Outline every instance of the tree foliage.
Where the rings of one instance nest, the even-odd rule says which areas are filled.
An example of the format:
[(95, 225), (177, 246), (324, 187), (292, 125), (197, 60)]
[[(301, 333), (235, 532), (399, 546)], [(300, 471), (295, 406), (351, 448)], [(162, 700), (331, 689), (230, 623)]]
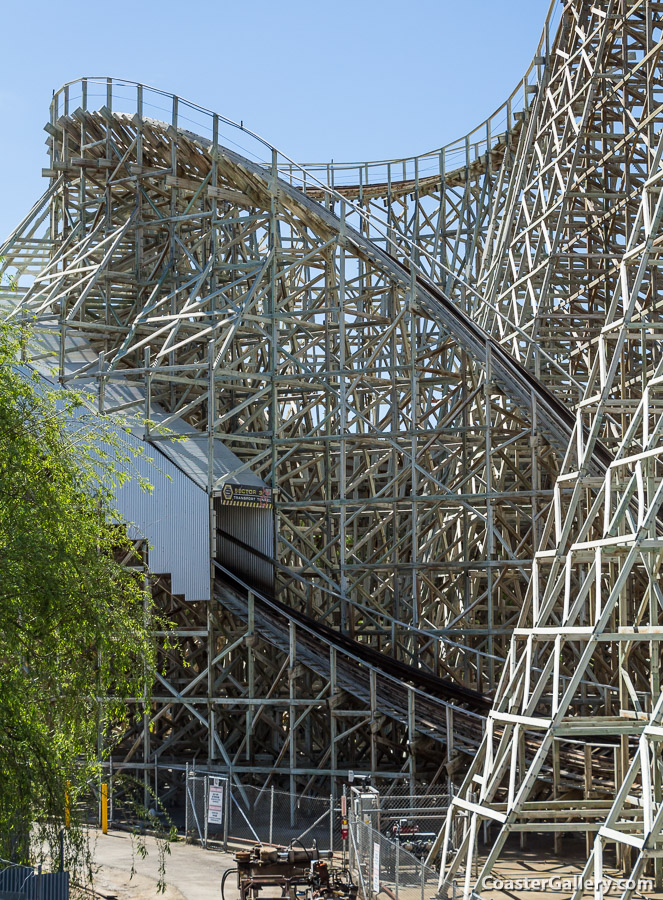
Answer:
[[(18, 346), (14, 333), (0, 325), (0, 856), (23, 861), (35, 856), (35, 847), (56, 843), (69, 795), (73, 827), (67, 831), (70, 863), (81, 864), (81, 831), (76, 829), (76, 799), (96, 776), (98, 730), (126, 715), (125, 697), (144, 695), (146, 670), (154, 665), (154, 651), (150, 635), (151, 608), (140, 568), (125, 566), (121, 560), (131, 554), (132, 546), (114, 518), (110, 485), (114, 460), (124, 453), (117, 429), (86, 415), (80, 399), (46, 387), (43, 379), (16, 365)], [(96, 447), (100, 432), (108, 450), (101, 465)]]

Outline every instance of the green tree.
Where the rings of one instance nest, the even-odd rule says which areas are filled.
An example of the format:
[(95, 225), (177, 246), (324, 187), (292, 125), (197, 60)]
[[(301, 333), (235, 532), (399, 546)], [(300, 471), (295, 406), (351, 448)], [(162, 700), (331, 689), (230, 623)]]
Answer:
[[(144, 694), (146, 671), (155, 664), (155, 652), (150, 636), (152, 611), (140, 569), (122, 564), (133, 548), (114, 515), (110, 485), (128, 458), (116, 427), (87, 414), (81, 400), (57, 390), (45, 390), (43, 379), (16, 365), (19, 347), (15, 333), (0, 324), (0, 856), (21, 861), (33, 859), (45, 845), (55, 851), (69, 795), (72, 823), (67, 832), (67, 864), (80, 872), (86, 863), (84, 833), (77, 825), (75, 802), (95, 775), (98, 730), (127, 716), (125, 698)], [(100, 436), (107, 448), (101, 459), (95, 448)]]

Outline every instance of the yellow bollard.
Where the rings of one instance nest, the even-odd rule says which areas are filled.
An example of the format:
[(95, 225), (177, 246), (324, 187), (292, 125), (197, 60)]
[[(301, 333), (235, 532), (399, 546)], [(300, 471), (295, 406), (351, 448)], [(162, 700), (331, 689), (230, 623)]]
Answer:
[(102, 833), (107, 835), (108, 831), (108, 785), (104, 782), (101, 786), (101, 815)]
[(65, 827), (69, 829), (71, 820), (70, 811), (70, 783), (67, 779), (66, 783), (65, 796)]

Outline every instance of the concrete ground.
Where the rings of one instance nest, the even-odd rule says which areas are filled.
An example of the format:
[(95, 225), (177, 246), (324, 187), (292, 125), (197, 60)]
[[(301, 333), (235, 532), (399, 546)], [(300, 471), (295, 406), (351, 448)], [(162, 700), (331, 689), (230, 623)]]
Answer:
[[(180, 841), (170, 844), (170, 855), (166, 856), (165, 893), (158, 894), (159, 858), (156, 840), (149, 837), (144, 839), (148, 853), (144, 860), (138, 855), (136, 841), (128, 832), (111, 830), (106, 836), (96, 829), (90, 829), (90, 838), (97, 869), (94, 888), (105, 900), (150, 900), (161, 897), (165, 900), (220, 900), (220, 883), (223, 873), (234, 866), (232, 854), (206, 849)], [(563, 858), (551, 856), (548, 843), (534, 837), (528, 841), (528, 848), (507, 847), (495, 871), (496, 883), (483, 890), (483, 896), (489, 900), (563, 900), (573, 894), (574, 880), (582, 870), (580, 847), (573, 842), (567, 842)], [(226, 900), (238, 900), (235, 877), (229, 876), (225, 893)], [(663, 900), (663, 892), (648, 887), (639, 894), (653, 900)], [(605, 889), (606, 900), (613, 897), (617, 900), (621, 892), (615, 883)], [(401, 900), (410, 900), (408, 892), (401, 891)], [(413, 900), (419, 900), (421, 894), (417, 889), (413, 894)], [(608, 865), (606, 870), (615, 877), (615, 868)], [(586, 899), (593, 897), (593, 889), (585, 892)], [(486, 848), (481, 848), (480, 859), (485, 856)], [(388, 896), (382, 893), (380, 900)]]
[[(161, 896), (165, 900), (220, 900), (220, 880), (226, 869), (234, 867), (232, 854), (206, 849), (179, 841), (169, 844), (170, 854), (165, 857), (165, 871), (166, 893), (159, 894), (157, 888), (159, 877), (159, 855), (156, 840), (150, 837), (145, 838), (147, 855), (143, 860), (138, 853), (135, 840), (128, 832), (111, 830), (104, 836), (100, 830), (90, 829), (90, 842), (97, 869), (93, 889), (110, 900), (150, 900)], [(226, 900), (235, 900), (237, 893), (233, 877), (229, 876), (226, 883)]]

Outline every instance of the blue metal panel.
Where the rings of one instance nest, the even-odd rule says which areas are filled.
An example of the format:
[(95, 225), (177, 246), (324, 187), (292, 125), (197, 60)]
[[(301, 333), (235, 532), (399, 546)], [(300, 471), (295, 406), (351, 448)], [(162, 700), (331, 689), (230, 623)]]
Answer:
[(31, 867), (16, 865), (12, 865), (0, 871), (0, 897), (4, 900), (69, 900), (69, 872), (41, 873)]

